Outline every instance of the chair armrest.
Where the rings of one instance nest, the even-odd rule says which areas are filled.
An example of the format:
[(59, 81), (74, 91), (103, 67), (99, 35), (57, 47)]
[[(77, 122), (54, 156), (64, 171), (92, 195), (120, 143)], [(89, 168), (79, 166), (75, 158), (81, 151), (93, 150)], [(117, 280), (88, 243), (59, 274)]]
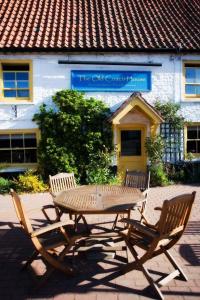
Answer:
[[(49, 223), (58, 223), (56, 222), (60, 221), (60, 217), (62, 216), (62, 212), (61, 214), (59, 210), (55, 205), (51, 204), (50, 204), (43, 206), (41, 210), (43, 213), (45, 217)], [(56, 217), (55, 220), (52, 220), (47, 213), (47, 212), (45, 211), (49, 209), (51, 209), (55, 210)]]
[(71, 224), (74, 225), (74, 222), (66, 221), (61, 221), (63, 222), (58, 222), (47, 226), (43, 228), (36, 230), (32, 232), (31, 237), (36, 237), (48, 232), (52, 231), (56, 229), (61, 228), (63, 227)]
[(56, 194), (55, 194), (51, 191), (51, 187), (49, 190), (49, 192), (53, 198), (54, 200), (56, 198)]
[(159, 233), (154, 230), (150, 228), (145, 226), (138, 221), (125, 218), (123, 218), (123, 219), (119, 221), (124, 222), (132, 226), (139, 231), (149, 236), (154, 238), (157, 237), (158, 237)]
[(160, 210), (161, 212), (162, 208), (163, 207), (155, 207), (154, 210)]
[(146, 188), (143, 192), (142, 190), (142, 193), (145, 197), (146, 199), (150, 190), (149, 187), (147, 190)]

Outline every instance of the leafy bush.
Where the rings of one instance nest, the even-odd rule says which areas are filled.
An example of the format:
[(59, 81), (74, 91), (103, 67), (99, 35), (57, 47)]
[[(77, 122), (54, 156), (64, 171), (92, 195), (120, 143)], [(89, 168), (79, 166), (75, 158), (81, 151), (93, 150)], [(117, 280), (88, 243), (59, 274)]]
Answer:
[(29, 170), (23, 174), (19, 175), (18, 179), (16, 180), (15, 181), (15, 186), (18, 192), (44, 192), (48, 188), (39, 177), (39, 175), (34, 174), (33, 171)]
[(151, 173), (151, 185), (154, 186), (165, 186), (169, 184), (169, 181), (166, 172), (164, 170), (163, 164), (161, 163), (157, 164), (150, 165), (149, 169)]
[(156, 101), (155, 104), (155, 108), (160, 112), (166, 123), (170, 123), (174, 128), (178, 129), (182, 129), (184, 125), (184, 118), (178, 113), (180, 109), (180, 105), (176, 103), (171, 102), (167, 102), (163, 103), (159, 101)]
[(157, 135), (158, 136), (147, 137), (145, 143), (146, 152), (148, 156), (151, 163), (151, 164), (155, 164), (163, 162), (162, 161), (162, 159), (164, 151), (165, 144), (163, 139), (161, 136)]
[(149, 169), (151, 173), (151, 185), (154, 186), (158, 186), (156, 185), (163, 186), (164, 186), (170, 183), (169, 182), (167, 176), (162, 160), (165, 144), (161, 136), (157, 135), (158, 136), (149, 137), (146, 139), (145, 144), (146, 152), (148, 156), (150, 163)]
[[(46, 178), (50, 174), (54, 174), (60, 172), (74, 172), (80, 183), (95, 181), (105, 181), (109, 176), (107, 169), (108, 165), (102, 167), (95, 176), (94, 165), (95, 155), (112, 152), (112, 133), (111, 126), (107, 121), (110, 110), (104, 103), (93, 98), (85, 99), (84, 94), (73, 90), (63, 90), (56, 93), (53, 99), (56, 109), (49, 109), (43, 104), (40, 108), (40, 112), (34, 116), (34, 121), (36, 121), (41, 131), (41, 139), (38, 151), (38, 156), (41, 174)], [(107, 159), (102, 165), (111, 163)]]
[(14, 187), (14, 184), (12, 180), (6, 179), (2, 177), (0, 177), (0, 194), (2, 194), (9, 193), (10, 189)]
[(93, 154), (93, 153), (89, 155), (90, 161), (90, 162), (88, 166), (87, 165), (86, 175), (87, 175), (86, 179), (87, 183), (94, 184), (104, 184), (108, 183), (113, 182), (115, 181), (115, 177), (112, 173), (110, 167), (109, 167), (111, 163), (111, 155), (107, 152), (102, 152), (98, 151), (98, 152)]

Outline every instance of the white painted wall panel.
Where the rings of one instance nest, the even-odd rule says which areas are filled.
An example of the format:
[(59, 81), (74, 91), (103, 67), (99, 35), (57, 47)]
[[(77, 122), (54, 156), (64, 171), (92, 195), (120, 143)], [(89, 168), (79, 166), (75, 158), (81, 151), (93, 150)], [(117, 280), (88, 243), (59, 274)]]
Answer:
[[(71, 70), (78, 70), (83, 69), (88, 70), (143, 70), (152, 72), (152, 91), (147, 93), (143, 93), (144, 98), (152, 104), (158, 99), (162, 101), (173, 101), (181, 104), (182, 108), (182, 113), (189, 121), (200, 122), (200, 102), (184, 102), (182, 95), (183, 90), (182, 81), (182, 60), (200, 60), (200, 55), (184, 55), (154, 54), (150, 55), (142, 54), (128, 54), (84, 54), (62, 55), (58, 54), (50, 55), (48, 54), (0, 55), (0, 59), (33, 59), (33, 96), (34, 100), (32, 104), (28, 103), (17, 104), (17, 118), (13, 115), (12, 105), (0, 103), (0, 129), (6, 129), (15, 127), (18, 128), (34, 128), (37, 126), (31, 121), (35, 112), (37, 112), (40, 104), (44, 102), (48, 105), (52, 106), (52, 96), (57, 91), (61, 89), (70, 88), (70, 84)], [(141, 67), (131, 66), (115, 66), (59, 65), (57, 60), (69, 60), (67, 59), (84, 61), (91, 60), (95, 61), (134, 62), (149, 62), (162, 63), (162, 67), (156, 67), (146, 66)], [(86, 95), (89, 97), (94, 97), (104, 101), (114, 110), (125, 100), (129, 97), (131, 93), (125, 92), (93, 92)]]

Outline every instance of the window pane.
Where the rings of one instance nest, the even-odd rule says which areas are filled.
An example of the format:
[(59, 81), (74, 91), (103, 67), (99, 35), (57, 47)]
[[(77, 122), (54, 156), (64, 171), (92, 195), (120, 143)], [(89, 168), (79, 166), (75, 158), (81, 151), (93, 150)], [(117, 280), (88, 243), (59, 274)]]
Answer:
[(197, 133), (198, 127), (196, 126), (188, 126), (187, 129), (187, 138), (190, 139), (197, 139), (198, 135), (197, 137)]
[(36, 135), (37, 134), (32, 133), (34, 134), (24, 134), (25, 147), (35, 147), (37, 146)]
[(15, 88), (16, 86), (15, 85), (15, 81), (4, 81), (4, 88)]
[(28, 163), (33, 163), (37, 162), (37, 150), (35, 149), (25, 149), (25, 162)]
[(24, 163), (24, 150), (12, 150), (12, 163)]
[(196, 145), (196, 141), (187, 141), (187, 153), (191, 152), (192, 153), (197, 153)]
[(0, 135), (0, 148), (10, 148), (10, 136), (8, 135)]
[(29, 64), (3, 64), (2, 67), (3, 71), (23, 71), (21, 70), (28, 71), (29, 69)]
[(23, 146), (23, 135), (21, 134), (12, 134), (11, 137), (11, 147), (14, 148), (22, 148)]
[(15, 72), (3, 72), (3, 80), (15, 80)]
[(200, 85), (187, 85), (186, 83), (185, 89), (185, 93), (188, 94), (195, 94), (199, 95), (200, 93)]
[(9, 150), (0, 150), (0, 163), (11, 163), (11, 151)]
[(189, 83), (200, 83), (200, 67), (187, 67), (186, 70), (186, 82)]
[(29, 88), (29, 82), (27, 81), (17, 81), (17, 88)]
[(29, 73), (27, 72), (17, 72), (16, 75), (16, 80), (28, 80), (29, 78)]
[(195, 78), (195, 69), (193, 68), (186, 68), (186, 82), (189, 83), (194, 83), (195, 81), (194, 82)]
[(4, 97), (16, 97), (16, 90), (4, 90)]
[(28, 98), (29, 96), (29, 90), (17, 90), (17, 97)]
[(134, 131), (128, 130), (130, 131), (121, 131), (121, 155), (124, 156), (140, 156), (141, 154), (141, 131), (139, 130), (132, 130)]
[(197, 153), (200, 153), (200, 141), (197, 141)]

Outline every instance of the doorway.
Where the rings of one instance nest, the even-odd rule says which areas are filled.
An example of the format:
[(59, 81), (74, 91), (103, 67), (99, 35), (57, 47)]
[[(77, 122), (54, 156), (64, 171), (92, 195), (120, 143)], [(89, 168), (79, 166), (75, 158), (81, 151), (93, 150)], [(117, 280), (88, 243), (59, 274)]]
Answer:
[(126, 126), (128, 125), (119, 126), (118, 129), (118, 168), (119, 174), (124, 174), (126, 170), (126, 169), (138, 171), (146, 171), (147, 159), (147, 157), (145, 151), (145, 147), (146, 127), (142, 125), (137, 124), (139, 125)]

